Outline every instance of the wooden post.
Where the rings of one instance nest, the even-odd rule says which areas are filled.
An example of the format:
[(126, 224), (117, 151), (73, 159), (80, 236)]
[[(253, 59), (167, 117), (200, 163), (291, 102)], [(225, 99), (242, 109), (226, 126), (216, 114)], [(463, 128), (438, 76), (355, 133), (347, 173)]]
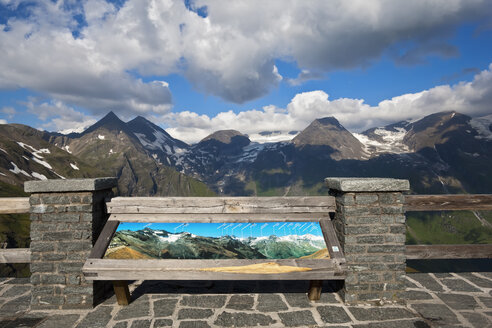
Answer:
[(113, 281), (113, 285), (118, 305), (128, 305), (130, 302), (130, 295), (127, 281), (117, 280), (119, 281)]
[(309, 286), (308, 296), (309, 300), (314, 301), (315, 301), (319, 300), (321, 296), (322, 286), (322, 281), (320, 280), (311, 280)]

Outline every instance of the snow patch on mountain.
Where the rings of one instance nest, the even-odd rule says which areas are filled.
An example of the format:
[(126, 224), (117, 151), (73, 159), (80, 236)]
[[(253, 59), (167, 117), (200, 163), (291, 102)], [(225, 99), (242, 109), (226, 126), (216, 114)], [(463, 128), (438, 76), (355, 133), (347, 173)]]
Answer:
[(478, 118), (472, 118), (470, 121), (470, 125), (476, 130), (478, 134), (475, 138), (478, 139), (492, 140), (492, 133), (491, 129), (492, 123), (492, 115), (482, 117)]
[(166, 135), (160, 131), (153, 130), (153, 134), (156, 139), (152, 142), (147, 139), (145, 134), (139, 133), (134, 133), (137, 137), (142, 145), (149, 150), (156, 150), (158, 149), (170, 155), (175, 153), (174, 147), (168, 145), (168, 143), (173, 143), (173, 141)]
[(103, 140), (105, 140), (105, 136), (103, 135), (98, 135), (98, 139)]
[(408, 131), (401, 127), (394, 128), (395, 131), (389, 130), (382, 128), (376, 128), (373, 133), (381, 137), (382, 142), (378, 140), (372, 139), (367, 135), (356, 133), (352, 133), (364, 146), (366, 152), (373, 153), (396, 153), (394, 154), (408, 153), (410, 152), (409, 147), (402, 142), (407, 132)]
[(10, 163), (13, 167), (13, 169), (9, 169), (9, 171), (13, 172), (14, 174), (18, 174), (20, 173), (28, 177), (31, 177), (31, 175), (25, 171), (20, 169), (19, 168), (15, 163), (11, 162)]
[(73, 153), (69, 150), (69, 146), (67, 145), (61, 148), (67, 152), (67, 153), (71, 154)]
[(79, 170), (79, 169), (75, 164), (71, 163), (70, 162), (70, 166), (75, 170)]
[(272, 132), (265, 132), (254, 134), (247, 135), (252, 142), (263, 143), (286, 142), (290, 141), (299, 133), (294, 133), (279, 131), (274, 131)]
[(7, 151), (3, 150), (5, 149), (0, 148), (0, 152), (1, 151), (7, 154), (8, 154)]
[[(42, 165), (51, 170), (53, 169), (51, 165), (45, 161), (42, 160), (38, 158), (33, 156), (32, 159), (36, 162)], [(34, 153), (33, 154), (34, 156)]]
[(36, 172), (32, 172), (32, 176), (40, 180), (47, 180), (47, 177), (44, 175)]

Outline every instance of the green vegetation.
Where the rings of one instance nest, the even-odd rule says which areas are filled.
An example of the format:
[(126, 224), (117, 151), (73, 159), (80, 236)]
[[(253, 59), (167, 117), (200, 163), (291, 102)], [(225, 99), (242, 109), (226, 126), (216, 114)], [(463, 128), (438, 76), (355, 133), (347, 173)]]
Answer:
[[(492, 243), (492, 228), (482, 225), (473, 212), (469, 211), (455, 211), (451, 212), (413, 212), (407, 214), (407, 244), (483, 244)], [(480, 212), (478, 214), (490, 222), (491, 214), (490, 212)]]

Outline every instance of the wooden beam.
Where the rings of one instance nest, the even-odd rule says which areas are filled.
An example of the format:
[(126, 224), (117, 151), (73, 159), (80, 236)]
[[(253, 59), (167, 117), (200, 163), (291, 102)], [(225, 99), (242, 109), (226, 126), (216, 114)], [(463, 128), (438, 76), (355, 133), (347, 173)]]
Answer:
[(116, 281), (113, 281), (113, 286), (118, 305), (122, 305), (124, 306), (129, 305), (130, 301), (130, 294), (128, 286), (128, 281), (120, 280)]
[(215, 214), (204, 213), (198, 214), (194, 213), (186, 214), (162, 213), (122, 214), (116, 213), (110, 215), (109, 221), (132, 222), (161, 223), (171, 222), (196, 223), (228, 222), (233, 223), (239, 222), (243, 223), (256, 222), (317, 222), (325, 218), (329, 218), (329, 212), (325, 212), (323, 213), (291, 213), (277, 214), (273, 213), (259, 214), (238, 213), (230, 214), (219, 213)]
[(320, 220), (320, 225), (325, 241), (331, 259), (336, 259), (340, 261), (340, 263), (345, 263), (345, 258), (341, 247), (338, 239), (335, 232), (331, 219), (326, 219)]
[(450, 195), (405, 195), (405, 211), (434, 211), (457, 210), (492, 210), (492, 194), (477, 194), (473, 195), (467, 194), (454, 194)]
[(25, 213), (29, 213), (30, 210), (29, 197), (4, 197), (0, 198), (0, 214), (6, 214)]
[(308, 296), (309, 300), (314, 301), (316, 301), (320, 299), (322, 290), (322, 281), (320, 280), (311, 280), (309, 283), (309, 287)]
[(469, 259), (492, 258), (492, 244), (475, 244), (473, 245), (407, 245), (405, 253), (407, 259)]
[(99, 259), (103, 257), (120, 222), (118, 221), (108, 221), (105, 225), (98, 238), (88, 258), (97, 258)]
[[(232, 259), (228, 260), (168, 260), (164, 259), (146, 260), (88, 259), (82, 270), (87, 280), (211, 280), (331, 280), (340, 280), (346, 277), (345, 265), (339, 264), (337, 260), (325, 259), (320, 260), (306, 259), (296, 259), (274, 260), (269, 259), (255, 260)], [(267, 274), (255, 273), (236, 273), (205, 271), (200, 269), (250, 265), (273, 262), (282, 265), (311, 269), (308, 271)]]
[(29, 248), (10, 248), (8, 249), (0, 249), (0, 263), (30, 263), (31, 261), (31, 252)]
[(317, 196), (313, 197), (117, 197), (112, 199), (107, 205), (109, 214), (126, 213), (130, 214), (143, 213), (148, 214), (152, 213), (169, 214), (277, 214), (300, 213), (322, 213), (335, 211), (335, 201), (334, 197), (328, 196)]

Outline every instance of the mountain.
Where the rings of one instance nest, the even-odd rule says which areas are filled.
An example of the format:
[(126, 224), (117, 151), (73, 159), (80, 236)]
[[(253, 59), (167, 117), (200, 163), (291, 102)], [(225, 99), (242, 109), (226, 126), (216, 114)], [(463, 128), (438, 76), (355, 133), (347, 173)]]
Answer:
[(166, 165), (172, 166), (176, 166), (176, 155), (184, 152), (189, 149), (189, 145), (179, 140), (172, 137), (163, 129), (142, 117), (139, 116), (125, 124), (131, 132), (137, 137), (142, 145), (153, 158), (158, 160)]
[(325, 117), (327, 118), (317, 119), (311, 123), (308, 127), (297, 135), (292, 141), (297, 147), (316, 146), (325, 146), (331, 148), (326, 151), (330, 151), (332, 158), (336, 160), (347, 159), (364, 159), (366, 154), (362, 143), (347, 130), (333, 117)]
[(24, 181), (36, 179), (43, 180), (47, 179), (70, 178), (78, 178), (104, 176), (103, 171), (90, 165), (87, 161), (75, 156), (44, 140), (45, 133), (24, 125), (16, 124), (11, 124), (7, 125), (0, 125), (0, 181), (12, 186), (22, 186)]
[(323, 237), (310, 235), (292, 235), (280, 237), (275, 236), (239, 238), (232, 236), (211, 237), (199, 236), (185, 232), (173, 233), (163, 230), (146, 229), (136, 231), (124, 230), (116, 232), (104, 257), (109, 258), (127, 258), (131, 255), (137, 258), (201, 259), (283, 259), (309, 256), (326, 247)]
[[(65, 138), (60, 146), (71, 151), (76, 156), (96, 164), (103, 169), (106, 175), (118, 177), (118, 193), (122, 195), (138, 195), (142, 196), (159, 195), (190, 196), (205, 196), (214, 194), (203, 183), (178, 172), (167, 164), (160, 161), (179, 149), (186, 148), (187, 145), (170, 137), (166, 132), (141, 117), (127, 123), (122, 122), (114, 113), (110, 112), (102, 119), (82, 133)], [(166, 149), (171, 149), (171, 153), (165, 153)], [(50, 141), (56, 143), (59, 137)]]

